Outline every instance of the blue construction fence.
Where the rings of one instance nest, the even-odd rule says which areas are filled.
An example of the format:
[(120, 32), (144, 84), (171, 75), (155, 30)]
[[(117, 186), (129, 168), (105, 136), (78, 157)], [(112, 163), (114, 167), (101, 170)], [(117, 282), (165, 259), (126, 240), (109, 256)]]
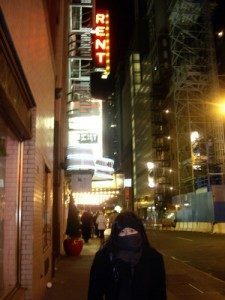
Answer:
[(216, 188), (212, 188), (212, 191), (195, 192), (174, 196), (172, 200), (173, 205), (175, 205), (176, 209), (176, 218), (178, 222), (214, 222), (216, 223), (221, 222), (225, 222), (225, 187), (218, 189), (218, 185)]

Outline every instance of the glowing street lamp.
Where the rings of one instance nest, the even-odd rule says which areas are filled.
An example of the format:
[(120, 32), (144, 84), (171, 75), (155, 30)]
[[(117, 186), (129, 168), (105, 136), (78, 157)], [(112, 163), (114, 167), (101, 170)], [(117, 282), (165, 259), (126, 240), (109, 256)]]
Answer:
[(148, 185), (150, 188), (154, 188), (156, 186), (155, 181), (153, 177), (148, 177)]
[(199, 132), (197, 131), (193, 131), (192, 133), (191, 131), (191, 135), (190, 139), (191, 137), (191, 142), (195, 143), (194, 142), (199, 138)]
[(153, 162), (147, 162), (147, 167), (150, 172), (152, 169), (154, 169), (155, 166)]
[(219, 109), (222, 114), (225, 114), (225, 103), (224, 102), (219, 104)]
[(217, 31), (217, 36), (218, 38), (222, 38), (224, 34), (224, 31), (222, 30), (218, 32)]

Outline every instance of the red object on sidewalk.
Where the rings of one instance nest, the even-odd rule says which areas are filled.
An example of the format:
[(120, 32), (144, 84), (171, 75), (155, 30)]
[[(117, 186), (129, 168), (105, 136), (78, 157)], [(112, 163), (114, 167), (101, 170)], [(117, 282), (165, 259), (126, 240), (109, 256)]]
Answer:
[(78, 256), (81, 252), (83, 248), (83, 243), (84, 245), (83, 239), (76, 239), (66, 238), (63, 243), (65, 252), (68, 256)]

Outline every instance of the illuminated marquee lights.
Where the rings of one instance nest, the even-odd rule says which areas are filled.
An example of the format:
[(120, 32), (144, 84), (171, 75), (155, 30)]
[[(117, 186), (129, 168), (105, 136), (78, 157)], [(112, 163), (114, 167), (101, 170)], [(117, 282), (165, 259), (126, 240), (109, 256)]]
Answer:
[(114, 171), (113, 167), (114, 161), (111, 159), (102, 157), (103, 153), (102, 146), (102, 129), (103, 125), (102, 112), (102, 100), (96, 99), (92, 99), (88, 101), (73, 101), (69, 107), (70, 111), (68, 121), (69, 129), (68, 136), (67, 159), (67, 170), (70, 171), (89, 170), (94, 173), (93, 180), (97, 180), (108, 179), (112, 180)]
[(76, 193), (78, 192), (73, 193), (73, 198), (74, 196), (75, 200), (76, 205), (100, 205), (104, 202), (114, 198), (119, 194), (119, 191), (100, 191), (96, 192), (90, 192), (84, 193), (86, 192)]
[(109, 16), (108, 11), (99, 11), (96, 15), (96, 19), (95, 38), (95, 54), (96, 68), (102, 72), (102, 78), (107, 78), (110, 72), (110, 41), (109, 36), (110, 38), (109, 31)]

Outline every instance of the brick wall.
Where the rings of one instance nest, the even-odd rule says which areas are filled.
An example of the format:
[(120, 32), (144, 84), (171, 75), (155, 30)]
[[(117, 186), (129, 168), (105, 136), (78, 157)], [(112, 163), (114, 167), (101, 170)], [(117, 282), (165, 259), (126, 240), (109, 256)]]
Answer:
[(5, 170), (5, 197), (4, 222), (3, 245), (3, 268), (4, 272), (3, 276), (4, 280), (4, 288), (7, 290), (15, 286), (17, 279), (16, 275), (17, 269), (17, 254), (18, 236), (17, 232), (18, 212), (18, 205), (19, 201), (18, 188), (19, 153), (19, 143), (15, 137), (14, 138), (8, 135), (6, 141), (6, 147)]
[(45, 292), (46, 284), (51, 279), (51, 255), (52, 251), (51, 244), (44, 251), (42, 246), (43, 238), (43, 195), (45, 166), (49, 171), (49, 186), (48, 218), (50, 223), (52, 219), (52, 182), (53, 160), (53, 146), (55, 85), (56, 75), (53, 55), (45, 9), (43, 1), (31, 0), (27, 1), (21, 0), (1, 0), (1, 8), (5, 18), (13, 43), (18, 55), (27, 80), (36, 103), (36, 107), (33, 111), (33, 118), (32, 139), (23, 142), (23, 165), (22, 182), (21, 231), (21, 285), (26, 289), (25, 298), (31, 300), (40, 300)]
[[(36, 138), (37, 128), (35, 121), (37, 112), (34, 109), (33, 116), (33, 137), (31, 140), (24, 142), (24, 152), (23, 175), (22, 211), (22, 269), (21, 278), (22, 287), (26, 287), (25, 299), (39, 300), (42, 299), (46, 287), (46, 283), (51, 279), (51, 255), (52, 250), (50, 241), (47, 249), (43, 250), (43, 195), (44, 183), (45, 167), (48, 163), (45, 157), (42, 153), (43, 149), (40, 147)], [(50, 197), (48, 211), (50, 220), (51, 220), (52, 204), (52, 191), (51, 168), (50, 171), (50, 187), (49, 191)], [(46, 258), (50, 263), (50, 264), (46, 274), (44, 269)]]

